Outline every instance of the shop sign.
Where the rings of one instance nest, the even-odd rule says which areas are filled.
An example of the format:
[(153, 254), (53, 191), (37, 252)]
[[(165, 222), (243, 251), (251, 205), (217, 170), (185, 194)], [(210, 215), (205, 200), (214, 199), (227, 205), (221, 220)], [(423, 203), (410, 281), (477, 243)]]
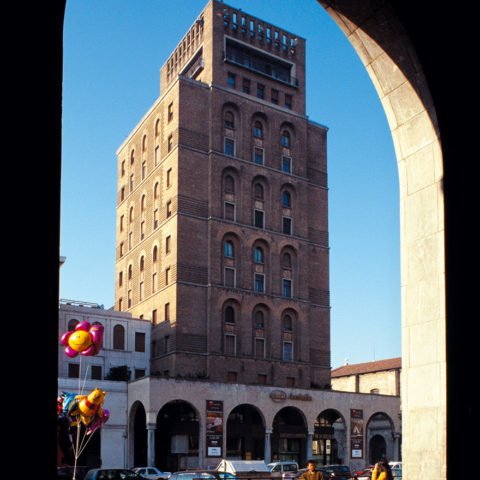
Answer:
[(275, 402), (283, 402), (287, 400), (306, 401), (312, 401), (312, 397), (308, 394), (296, 394), (290, 393), (288, 396), (285, 391), (279, 390), (275, 390), (270, 393), (270, 398)]

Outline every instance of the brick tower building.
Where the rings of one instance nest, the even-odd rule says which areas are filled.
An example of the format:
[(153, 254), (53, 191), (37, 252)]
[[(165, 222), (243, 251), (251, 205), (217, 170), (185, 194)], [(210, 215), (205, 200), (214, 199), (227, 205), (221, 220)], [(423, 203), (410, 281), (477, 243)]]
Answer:
[(215, 0), (210, 1), (161, 69), (161, 91), (159, 97), (118, 150), (118, 183), (115, 308), (152, 321), (151, 375), (297, 388), (323, 387), (330, 383), (330, 326), (326, 140), (327, 128), (309, 120), (305, 112), (305, 39)]

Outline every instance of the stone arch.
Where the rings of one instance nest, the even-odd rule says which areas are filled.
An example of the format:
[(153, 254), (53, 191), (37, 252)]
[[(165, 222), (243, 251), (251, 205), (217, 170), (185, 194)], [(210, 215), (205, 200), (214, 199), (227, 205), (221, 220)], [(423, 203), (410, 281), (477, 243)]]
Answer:
[(339, 411), (333, 408), (327, 408), (318, 414), (315, 420), (313, 438), (313, 458), (320, 464), (336, 464), (341, 462), (348, 463), (348, 431), (346, 422), (343, 414)]
[[(384, 412), (375, 412), (370, 416), (365, 425), (365, 447), (366, 451), (365, 458), (370, 462), (377, 462), (383, 456), (390, 460), (397, 458), (396, 452), (393, 451), (396, 447), (394, 440), (395, 438), (395, 424), (389, 415)], [(383, 443), (378, 441), (378, 437), (383, 438)], [(382, 450), (379, 454), (379, 446), (382, 445)], [(371, 442), (377, 436), (377, 442)]]
[(253, 460), (259, 459), (263, 459), (265, 450), (264, 442), (265, 436), (265, 419), (263, 413), (257, 406), (249, 404), (241, 404), (234, 407), (226, 416), (226, 426), (225, 430), (226, 440), (226, 453), (227, 457), (239, 457), (244, 460), (248, 457)]
[(136, 466), (140, 466), (145, 465), (147, 461), (148, 451), (147, 422), (146, 410), (142, 402), (137, 400), (131, 405), (128, 420), (128, 431), (130, 432), (128, 436), (129, 442), (129, 465)]
[(200, 414), (196, 407), (189, 401), (181, 399), (175, 399), (164, 404), (159, 410), (157, 415), (155, 435), (155, 463), (161, 471), (175, 471), (198, 467), (198, 460), (200, 444)]
[[(392, 133), (399, 171), (401, 232), (402, 346), (403, 369), (402, 412), (404, 447), (402, 451), (405, 477), (446, 478), (446, 369), (445, 259), (444, 236), (445, 230), (443, 178), (444, 161), (436, 110), (422, 64), (404, 25), (405, 19), (398, 16), (399, 6), (394, 2), (373, 1), (366, 5), (358, 0), (317, 0), (345, 34), (362, 61), (379, 95)], [(436, 427), (438, 434), (434, 436), (418, 435), (418, 431), (430, 431), (429, 421), (433, 416), (436, 420)], [(421, 391), (435, 392), (435, 395), (422, 395)], [(421, 459), (431, 459), (424, 463)]]

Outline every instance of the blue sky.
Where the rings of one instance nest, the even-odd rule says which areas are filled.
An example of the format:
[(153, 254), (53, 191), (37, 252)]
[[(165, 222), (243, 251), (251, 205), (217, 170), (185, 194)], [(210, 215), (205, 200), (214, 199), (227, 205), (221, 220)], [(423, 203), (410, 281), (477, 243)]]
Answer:
[[(226, 3), (305, 38), (307, 43), (307, 114), (310, 119), (328, 127), (328, 158), (332, 367), (337, 368), (347, 357), (350, 364), (401, 356), (398, 174), (392, 140), (385, 115), (374, 87), (353, 48), (333, 21), (315, 0), (235, 0)], [(100, 0), (67, 0), (64, 27), (61, 217), (60, 254), (67, 259), (60, 272), (60, 298), (100, 303), (109, 309), (114, 303), (117, 149), (158, 97), (160, 89), (159, 69), (206, 4), (207, 0)]]

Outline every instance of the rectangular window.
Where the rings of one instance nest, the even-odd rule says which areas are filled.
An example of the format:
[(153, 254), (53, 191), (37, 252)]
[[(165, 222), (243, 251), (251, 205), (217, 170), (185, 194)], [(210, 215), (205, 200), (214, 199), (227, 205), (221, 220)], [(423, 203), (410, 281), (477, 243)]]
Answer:
[(166, 185), (168, 189), (171, 185), (171, 180), (172, 168), (169, 168), (166, 173)]
[(255, 352), (254, 354), (256, 358), (265, 358), (265, 340), (262, 338), (255, 338)]
[(172, 150), (173, 146), (173, 134), (170, 134), (168, 138), (167, 151), (170, 152)]
[(287, 377), (286, 380), (286, 386), (290, 388), (296, 387), (295, 386), (295, 377)]
[(284, 156), (282, 156), (282, 171), (286, 173), (291, 173), (291, 158)]
[(136, 379), (141, 378), (145, 376), (145, 370), (143, 369), (135, 369), (135, 374), (134, 372), (135, 378)]
[(69, 363), (68, 366), (68, 377), (71, 378), (79, 378), (79, 372), (80, 374), (79, 368), (79, 364), (77, 363)]
[(140, 227), (140, 234), (141, 240), (143, 240), (145, 235), (145, 221), (142, 221)]
[(225, 219), (232, 221), (235, 221), (235, 204), (227, 202), (225, 202), (224, 207), (224, 215)]
[(235, 74), (228, 72), (228, 86), (231, 88), (235, 88)]
[(227, 334), (225, 336), (225, 353), (231, 355), (235, 355), (236, 353), (236, 339), (235, 335), (231, 335)]
[(262, 84), (257, 84), (257, 97), (261, 99), (264, 99), (265, 93), (265, 86)]
[(173, 118), (173, 102), (168, 105), (168, 122), (170, 122)]
[(155, 167), (159, 162), (160, 156), (160, 151), (159, 146), (156, 146), (155, 150), (154, 151), (154, 163)]
[(132, 290), (128, 290), (127, 295), (127, 308), (130, 308), (132, 304), (131, 291)]
[(228, 372), (227, 375), (227, 381), (231, 383), (236, 383), (237, 381), (237, 372)]
[(243, 78), (242, 89), (243, 93), (250, 94), (250, 80), (246, 78)]
[(224, 270), (224, 284), (225, 286), (235, 288), (235, 269), (233, 268), (225, 267)]
[(254, 291), (258, 293), (264, 293), (265, 291), (265, 284), (264, 286), (265, 279), (263, 274), (255, 274), (254, 281)]
[(258, 374), (257, 377), (257, 383), (260, 385), (266, 385), (267, 381), (267, 375), (263, 374)]
[(153, 310), (152, 311), (152, 324), (155, 325), (156, 325), (158, 320), (157, 317), (157, 310), (155, 309)]
[(145, 333), (139, 332), (135, 332), (135, 351), (138, 352), (145, 352)]
[(264, 228), (264, 212), (261, 210), (254, 209), (254, 226), (258, 228)]
[(293, 359), (293, 346), (292, 342), (283, 342), (283, 352), (282, 359), (285, 361), (292, 361)]
[(167, 286), (170, 282), (170, 267), (168, 267), (165, 271), (165, 283)]
[(283, 217), (283, 220), (282, 231), (284, 234), (291, 235), (292, 233), (292, 219), (288, 217)]
[(170, 320), (170, 303), (166, 303), (164, 306), (164, 320), (167, 322), (171, 321)]
[(153, 221), (153, 228), (156, 229), (158, 228), (159, 221), (158, 218), (158, 209), (155, 209), (153, 213), (154, 218)]
[(132, 174), (130, 175), (129, 188), (130, 192), (132, 192), (134, 188), (134, 174)]
[(166, 237), (165, 249), (167, 254), (171, 252), (171, 237), (170, 235)]
[(259, 148), (254, 148), (254, 163), (262, 165), (263, 163), (263, 149)]
[(283, 279), (282, 292), (283, 297), (291, 298), (292, 294), (291, 287), (291, 280), (287, 279)]
[(144, 283), (143, 281), (139, 283), (139, 301), (142, 301), (144, 296)]
[(225, 154), (230, 156), (234, 156), (234, 140), (226, 138), (225, 137), (224, 152)]
[(91, 378), (95, 380), (102, 380), (102, 368), (103, 367), (99, 366), (92, 365), (91, 369)]
[(285, 108), (290, 109), (292, 109), (292, 103), (293, 105), (292, 96), (288, 94), (287, 94), (285, 94)]
[(172, 214), (172, 202), (170, 201), (168, 201), (166, 207), (166, 215), (168, 219)]
[(275, 104), (278, 104), (279, 100), (279, 91), (275, 89), (272, 89), (271, 92), (271, 102)]

